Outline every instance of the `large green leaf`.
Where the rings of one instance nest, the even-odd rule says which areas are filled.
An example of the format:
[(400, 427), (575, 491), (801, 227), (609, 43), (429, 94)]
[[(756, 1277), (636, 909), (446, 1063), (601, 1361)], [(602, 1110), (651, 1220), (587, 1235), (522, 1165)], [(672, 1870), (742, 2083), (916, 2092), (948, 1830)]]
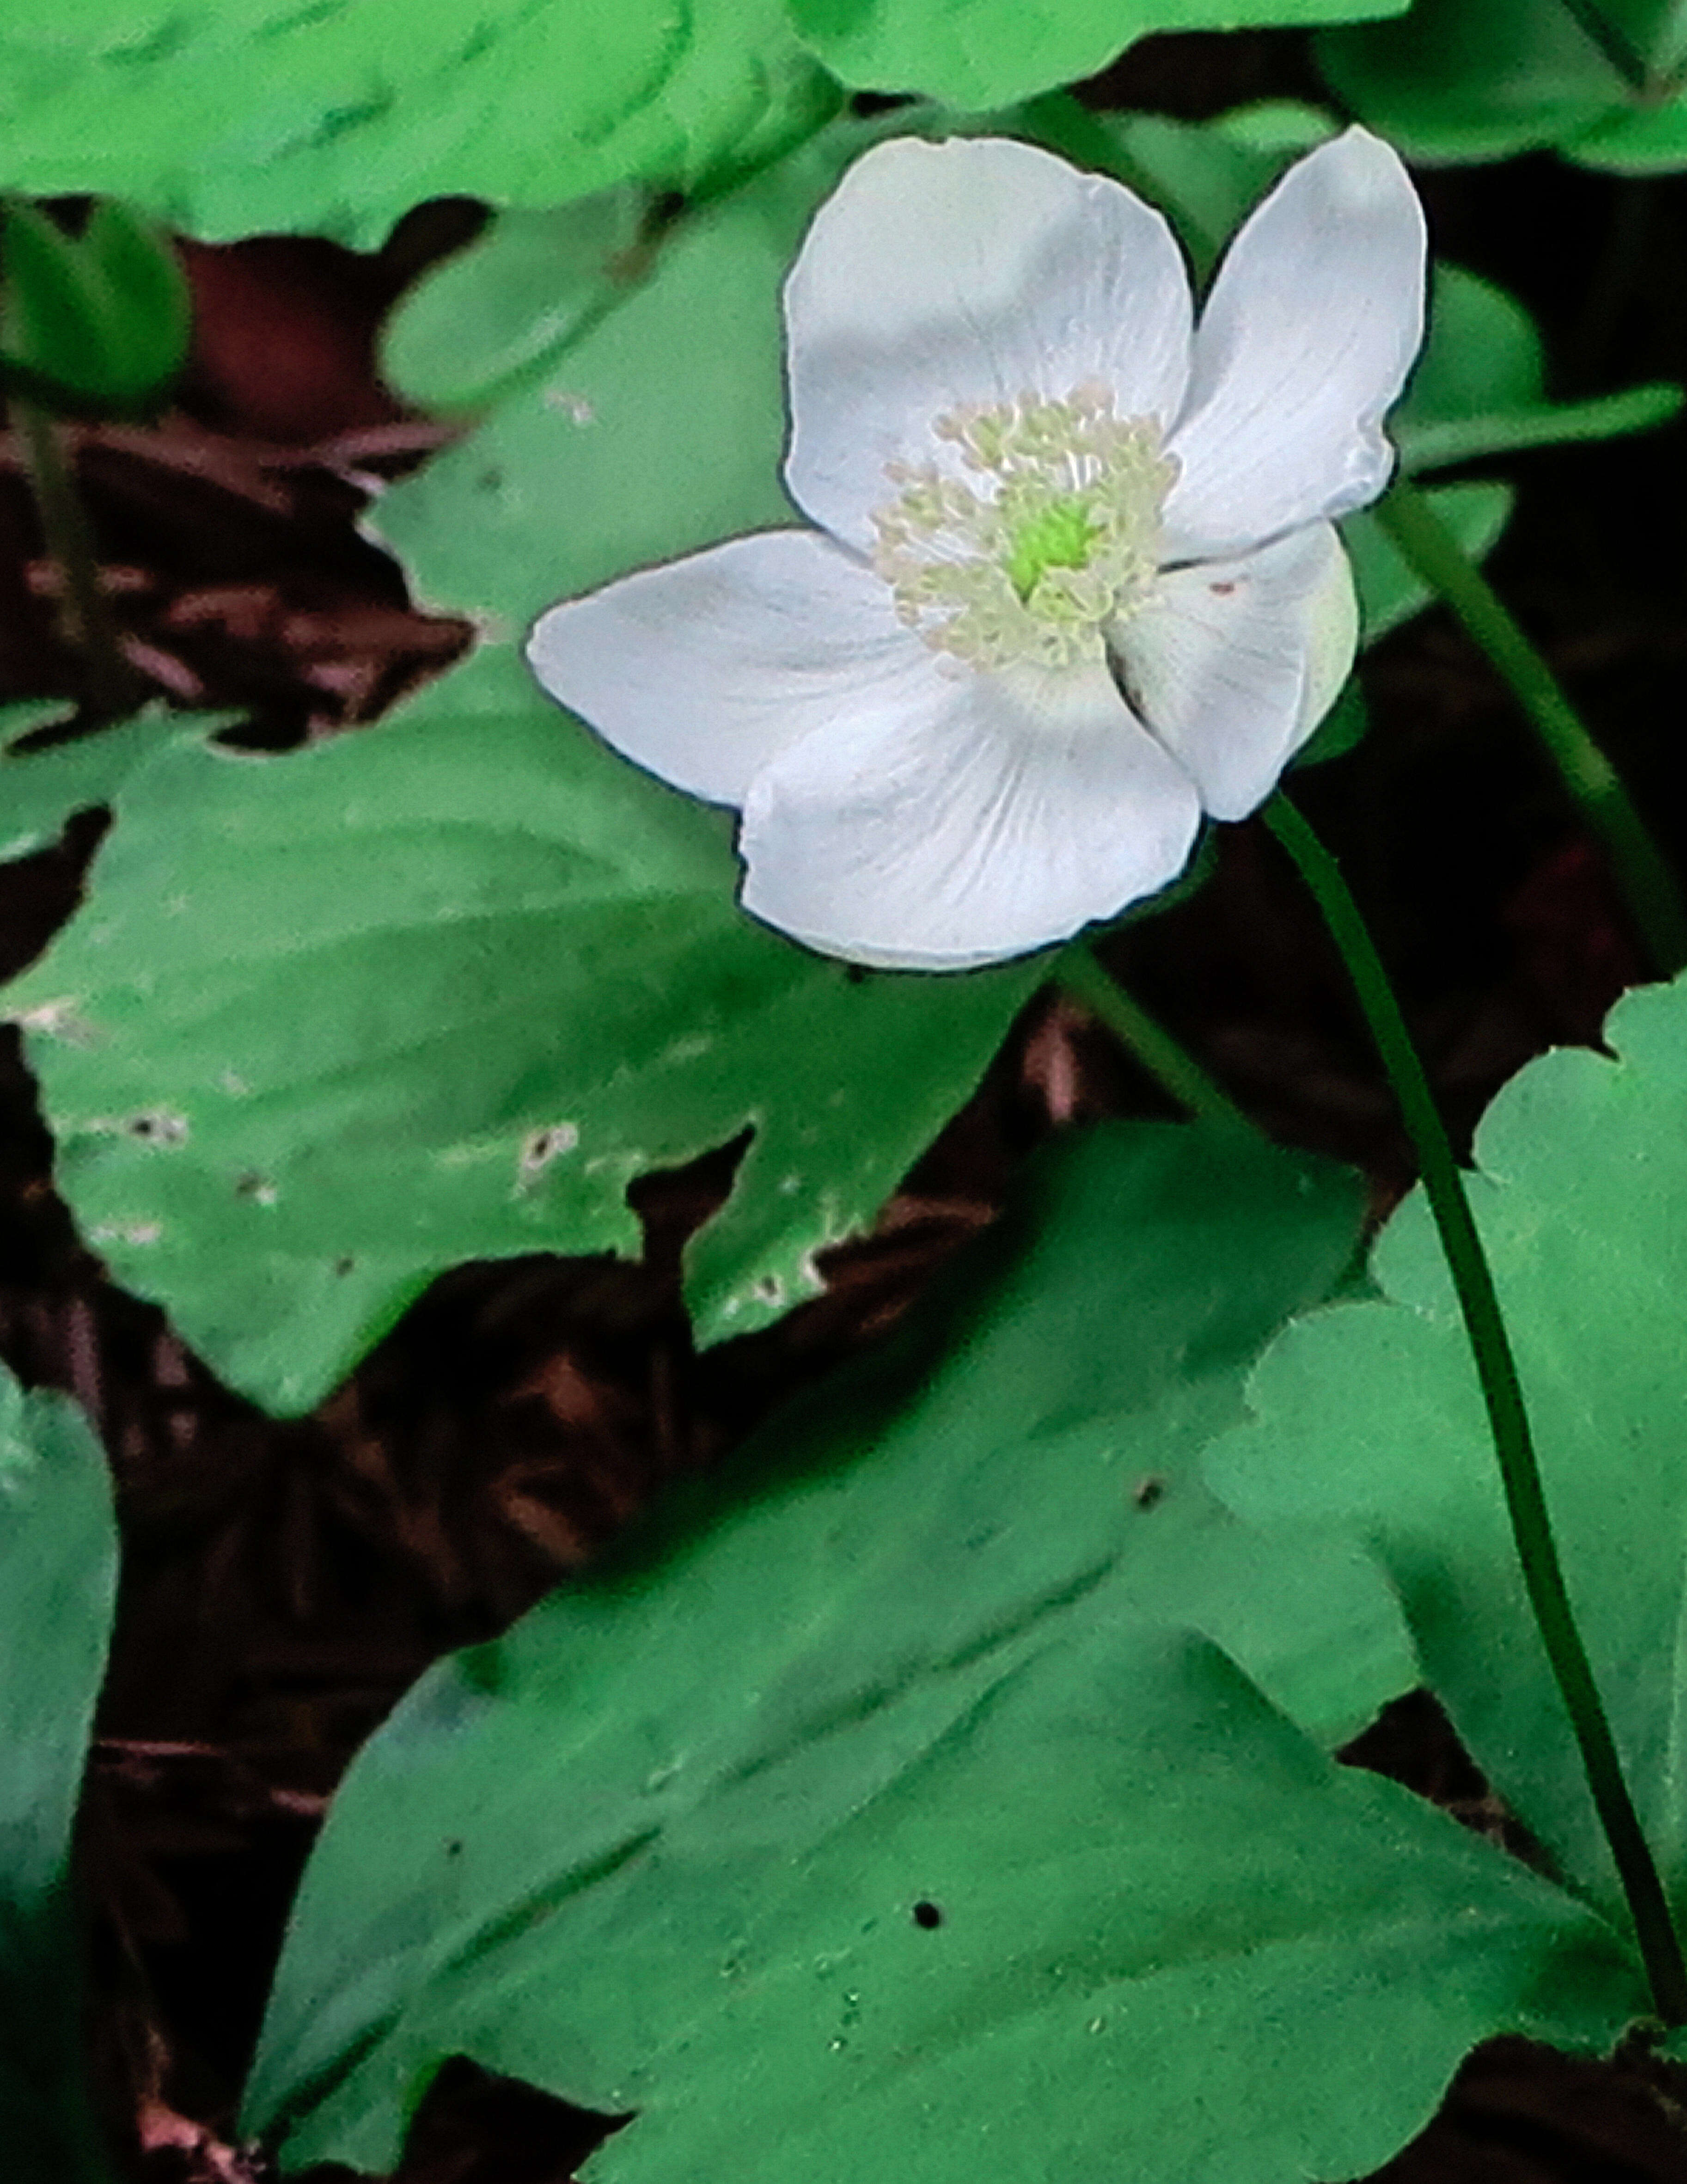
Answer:
[(604, 2184), (729, 2176), (762, 2184), (1108, 2178), (1126, 2184), (1265, 2184), (1367, 2171), (1424, 2123), (1467, 2044), (1501, 2027), (1599, 2045), (1641, 2003), (1638, 1981), (1598, 1920), (1390, 1785), (1339, 1770), (1260, 1691), (1336, 1736), (1406, 1677), (1392, 1605), (1367, 1563), (1314, 1532), (1267, 1540), (1224, 1521), (1191, 1470), (1203, 1439), (1238, 1413), (1246, 1361), (1295, 1301), (1327, 1293), (1351, 1237), (1355, 1201), (1336, 1176), (1223, 1131), (1115, 1126), (1050, 1161), (1032, 1218), (986, 1251), (984, 1269), (898, 1343), (770, 1425), (721, 1484), (620, 1563), (432, 1673), (355, 1763), (304, 1882), (248, 2097), (248, 2123), (286, 2140), (291, 2165), (328, 2158), (386, 2171), (432, 2072), (456, 2052), (632, 2123), (590, 2165)]
[(6, 2176), (18, 2184), (100, 2184), (108, 2175), (83, 2077), (80, 1937), (69, 1896), (68, 1858), (93, 1712), (103, 1669), (115, 1591), (116, 1540), (104, 1457), (81, 1413), (61, 1396), (24, 1394), (0, 1368), (0, 2125)]
[(202, 236), (233, 236), (263, 229), (320, 230), (369, 244), (415, 201), (444, 194), (478, 195), (498, 203), (543, 208), (634, 176), (688, 187), (719, 169), (759, 162), (816, 125), (836, 103), (836, 91), (795, 41), (779, 0), (64, 0), (49, 8), (8, 8), (0, 26), (0, 183), (40, 195), (93, 192), (128, 198)]
[(1440, 160), (1490, 160), (1552, 144), (1592, 164), (1640, 170), (1687, 164), (1687, 109), (1679, 78), (1687, 53), (1687, 18), (1672, 0), (1418, 0), (1403, 20), (1328, 31), (1317, 41), (1320, 65), (1334, 92), (1354, 113), (1393, 138), (1409, 156)]
[(852, 976), (760, 928), (736, 910), (727, 822), (629, 768), (537, 696), (509, 654), (493, 650), (419, 709), (358, 736), (269, 759), (178, 741), (118, 788), (119, 822), (96, 861), (86, 905), (6, 1000), (25, 1027), (58, 1150), (58, 1178), (86, 1237), (125, 1284), (164, 1303), (186, 1335), (231, 1383), (281, 1412), (315, 1403), (434, 1273), (469, 1256), (637, 1249), (626, 1182), (754, 1128), (732, 1198), (693, 1250), (689, 1288), (704, 1340), (755, 1326), (818, 1286), (812, 1254), (864, 1223), (975, 1082), (1040, 974), (1035, 964), (951, 979)]
[(1140, 38), (1157, 32), (1239, 28), (1258, 25), (1325, 24), (1399, 14), (1410, 0), (789, 0), (792, 17), (814, 52), (838, 77), (856, 88), (888, 92), (918, 92), (975, 112), (999, 107), (1097, 72)]
[[(1687, 1626), (1687, 1474), (1681, 1445), (1687, 1302), (1687, 984), (1640, 991), (1618, 1005), (1607, 1029), (1617, 1060), (1577, 1049), (1549, 1056), (1522, 1072), (1491, 1109), (1479, 1135), (1477, 1207), (1512, 1334), (1570, 1590), (1644, 1823), (1678, 1907), (1687, 1911), (1687, 1767), (1682, 1741), (1681, 1634)], [(1421, 1196), (1391, 1222), (1374, 1262), (1388, 1301), (1340, 1306), (1291, 1329), (1263, 1362), (1252, 1390), (1260, 1420), (1214, 1451), (1209, 1474), (1231, 1503), (1256, 1517), (1356, 1524), (1374, 1543), (1400, 1590), (1427, 1674), (1484, 1770), (1567, 1875), (1617, 1915), (1620, 1899), (1561, 1707), (1527, 1610), (1467, 1345)]]

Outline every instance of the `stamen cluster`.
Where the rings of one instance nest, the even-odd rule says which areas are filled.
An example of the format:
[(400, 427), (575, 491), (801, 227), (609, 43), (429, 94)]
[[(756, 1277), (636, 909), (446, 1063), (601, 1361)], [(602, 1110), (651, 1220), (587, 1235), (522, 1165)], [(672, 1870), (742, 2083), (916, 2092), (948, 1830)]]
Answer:
[(898, 617), (933, 649), (988, 671), (1022, 663), (1059, 669), (1105, 655), (1105, 627), (1126, 618), (1147, 598), (1158, 567), (1161, 512), (1179, 467), (1161, 448), (1160, 429), (1153, 419), (1116, 417), (1111, 391), (1090, 382), (1055, 400), (1026, 393), (1015, 403), (970, 405), (939, 414), (932, 428), (980, 487), (933, 462), (885, 465), (898, 497), (872, 514), (878, 538), (872, 566), (894, 592)]

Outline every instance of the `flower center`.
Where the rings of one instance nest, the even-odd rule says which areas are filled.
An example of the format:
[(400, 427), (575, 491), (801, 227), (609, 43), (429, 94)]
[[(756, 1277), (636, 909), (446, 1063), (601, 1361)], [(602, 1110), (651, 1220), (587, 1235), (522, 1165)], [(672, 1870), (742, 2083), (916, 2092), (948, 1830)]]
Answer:
[(970, 406), (942, 414), (933, 423), (936, 437), (953, 446), (972, 482), (931, 464), (886, 465), (896, 497), (872, 515), (878, 538), (873, 566), (894, 591), (899, 617), (934, 649), (989, 671), (1022, 662), (1056, 668), (1105, 656), (1105, 627), (1131, 615), (1147, 598), (1157, 571), (1161, 508), (1178, 471), (1152, 419), (1116, 417), (1111, 391), (1086, 384), (1060, 401), (1025, 394), (1017, 403)]

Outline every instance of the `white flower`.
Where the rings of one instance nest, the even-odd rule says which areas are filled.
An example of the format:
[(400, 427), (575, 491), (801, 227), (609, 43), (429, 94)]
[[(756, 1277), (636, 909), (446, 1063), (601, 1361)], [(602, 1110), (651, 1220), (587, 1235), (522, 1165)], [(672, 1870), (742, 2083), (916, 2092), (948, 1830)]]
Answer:
[(1016, 141), (895, 141), (861, 158), (816, 218), (787, 285), (791, 497), (816, 526), (741, 538), (549, 610), (534, 628), (528, 656), (543, 685), (632, 760), (693, 795), (741, 808), (745, 909), (822, 951), (871, 965), (958, 969), (1041, 948), (1161, 887), (1184, 865), (1203, 814), (1233, 821), (1256, 809), (1333, 701), (1353, 659), (1356, 618), (1350, 575), (1331, 520), (1379, 494), (1393, 459), (1380, 427), (1421, 341), (1425, 246), (1421, 209), (1402, 166), (1382, 142), (1355, 128), (1299, 163), (1244, 224), (1222, 267), (1196, 328), (1182, 257), (1163, 220), (1125, 188)]

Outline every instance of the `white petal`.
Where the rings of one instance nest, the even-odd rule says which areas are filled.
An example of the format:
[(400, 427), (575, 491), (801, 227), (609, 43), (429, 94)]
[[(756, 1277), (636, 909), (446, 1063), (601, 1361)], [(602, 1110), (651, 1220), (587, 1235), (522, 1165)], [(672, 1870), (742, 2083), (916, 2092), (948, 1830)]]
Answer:
[(824, 952), (868, 965), (959, 969), (1020, 955), (1055, 942), (1161, 887), (1183, 867), (1199, 824), (1199, 803), (1190, 780), (1133, 719), (1100, 665), (1061, 675), (951, 675), (924, 647), (919, 705), (852, 705), (838, 722), (790, 749), (756, 778), (747, 802), (739, 848), (748, 866), (743, 903), (754, 915)]
[(1119, 415), (1155, 416), (1168, 427), (1181, 402), (1188, 373), (1191, 301), (1181, 255), (1163, 219), (1122, 187), (1023, 143), (994, 138), (928, 142), (903, 138), (872, 149), (856, 163), (815, 220), (786, 287), (792, 434), (786, 481), (798, 504), (838, 538), (864, 549), (875, 540), (868, 515), (891, 497), (885, 464), (953, 459), (929, 430), (934, 417), (960, 404), (1017, 401), (1027, 391), (1060, 399), (1088, 381), (1112, 388)]
[(1205, 811), (1221, 821), (1244, 818), (1268, 796), (1289, 757), (1304, 743), (1333, 704), (1352, 663), (1357, 638), (1357, 610), (1349, 564), (1333, 526), (1317, 523), (1238, 560), (1203, 564), (1162, 576), (1150, 602), (1119, 629), (1114, 640), (1126, 688), (1144, 723), (1195, 781)]
[(902, 680), (930, 654), (897, 622), (887, 586), (832, 542), (812, 532), (789, 531), (744, 537), (671, 564), (647, 570), (551, 609), (534, 625), (526, 656), (541, 685), (627, 757), (673, 785), (711, 801), (741, 805), (754, 775), (787, 747), (831, 719), (842, 704), (894, 705)]
[(1166, 505), (1165, 559), (1201, 559), (1241, 552), (1290, 528), (1361, 506), (1383, 491), (1394, 460), (1381, 422), (1399, 393), (1422, 339), (1426, 242), (1423, 211), (1405, 168), (1388, 145), (1356, 127), (1300, 161), (1250, 217), (1229, 249), (1197, 329), (1188, 402), (1169, 443), (1183, 469)]

